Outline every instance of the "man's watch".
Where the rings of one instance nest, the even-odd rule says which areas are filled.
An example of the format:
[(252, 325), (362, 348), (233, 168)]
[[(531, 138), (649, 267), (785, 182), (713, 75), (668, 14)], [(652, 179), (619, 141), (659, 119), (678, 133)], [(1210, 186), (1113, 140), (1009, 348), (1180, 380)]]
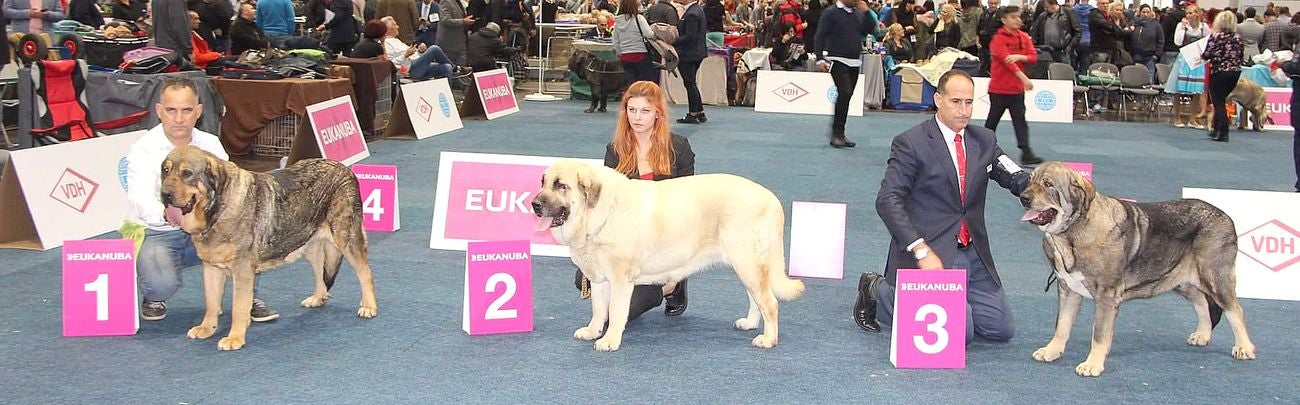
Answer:
[(920, 260), (926, 257), (931, 254), (931, 249), (927, 247), (920, 247), (913, 251), (914, 257), (916, 260)]

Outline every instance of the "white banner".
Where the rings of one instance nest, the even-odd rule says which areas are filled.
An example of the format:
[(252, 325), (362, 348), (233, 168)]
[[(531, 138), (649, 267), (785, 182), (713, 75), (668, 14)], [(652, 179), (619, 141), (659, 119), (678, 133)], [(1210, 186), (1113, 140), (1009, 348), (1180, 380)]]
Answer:
[(455, 130), (463, 127), (453, 95), (447, 78), (438, 79), (401, 85), (401, 92), (416, 139), (422, 139)]
[(1183, 188), (1183, 198), (1196, 198), (1214, 205), (1228, 214), (1234, 222), (1238, 236), (1237, 243), (1236, 277), (1237, 295), (1243, 298), (1253, 298), (1300, 301), (1300, 209), (1300, 194), (1289, 192), (1279, 192), (1215, 189)]
[[(789, 113), (832, 115), (834, 111), (834, 102), (837, 97), (837, 91), (830, 73), (821, 72), (773, 71), (760, 69), (756, 86), (755, 111)], [(848, 114), (852, 116), (863, 116), (863, 80), (858, 80), (850, 102)]]
[[(536, 232), (535, 227), (539, 218), (534, 215), (531, 206), (534, 195), (541, 187), (540, 180), (545, 169), (561, 158), (556, 157), (447, 152), (443, 151), (440, 156), (429, 247), (433, 249), (465, 250), (469, 241), (487, 241), (530, 240), (534, 255), (569, 257), (568, 247), (557, 243), (549, 231)], [(601, 165), (603, 161), (594, 159), (577, 159), (593, 165)]]
[(147, 131), (137, 131), (55, 145), (12, 151), (8, 168), (0, 179), (0, 224), (0, 247), (8, 247), (46, 250), (61, 246), (67, 240), (82, 240), (118, 229), (129, 214), (129, 205), (125, 190), (126, 163), (125, 157), (131, 145)]
[[(1051, 80), (1031, 79), (1034, 89), (1025, 93), (1026, 120), (1030, 122), (1073, 123), (1073, 82), (1068, 80)], [(982, 77), (973, 78), (975, 86), (975, 100), (971, 118), (983, 120), (987, 118), (990, 108), (988, 89), (990, 79)], [(1008, 110), (1003, 115), (1003, 119), (1009, 126), (1010, 122), (1010, 114)], [(936, 92), (936, 103), (939, 96)]]

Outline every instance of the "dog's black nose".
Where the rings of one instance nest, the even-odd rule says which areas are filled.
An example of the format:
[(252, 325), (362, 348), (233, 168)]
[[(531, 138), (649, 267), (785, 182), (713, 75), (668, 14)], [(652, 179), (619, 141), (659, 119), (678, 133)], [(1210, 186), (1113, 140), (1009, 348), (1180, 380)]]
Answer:
[(542, 212), (542, 208), (540, 203), (535, 200), (531, 203), (533, 211), (536, 215), (541, 216)]
[(173, 197), (172, 193), (168, 192), (162, 192), (160, 198), (161, 196), (161, 200), (164, 205), (169, 205), (173, 202)]
[(1028, 209), (1030, 208), (1031, 200), (1028, 196), (1022, 194), (1019, 198), (1023, 208)]

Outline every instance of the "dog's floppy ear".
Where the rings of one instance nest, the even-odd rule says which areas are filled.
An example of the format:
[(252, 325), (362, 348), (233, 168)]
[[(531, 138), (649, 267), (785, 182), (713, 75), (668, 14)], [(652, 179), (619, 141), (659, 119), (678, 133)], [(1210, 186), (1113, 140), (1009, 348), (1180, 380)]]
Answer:
[(581, 170), (576, 171), (579, 186), (582, 190), (588, 207), (593, 207), (598, 203), (600, 196), (602, 186), (595, 171), (590, 166), (584, 165)]
[(1067, 168), (1070, 179), (1070, 194), (1072, 200), (1078, 202), (1080, 208), (1086, 209), (1092, 202), (1096, 194), (1095, 188), (1091, 182), (1080, 174), (1072, 169)]
[(204, 154), (205, 164), (202, 181), (205, 187), (205, 200), (207, 204), (205, 208), (205, 217), (208, 222), (212, 221), (217, 215), (220, 205), (217, 200), (224, 190), (228, 180), (228, 174), (224, 162), (210, 155)]

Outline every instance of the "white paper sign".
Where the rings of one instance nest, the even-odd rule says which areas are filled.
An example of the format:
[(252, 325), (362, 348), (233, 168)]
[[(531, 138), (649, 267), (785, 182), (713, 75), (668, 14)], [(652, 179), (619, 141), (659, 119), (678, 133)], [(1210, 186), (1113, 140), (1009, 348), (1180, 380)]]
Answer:
[[(1033, 89), (1025, 93), (1026, 121), (1031, 122), (1073, 123), (1073, 82), (1069, 80), (1054, 80), (1032, 79)], [(975, 101), (972, 112), (972, 119), (986, 119), (991, 108), (988, 90), (990, 79), (983, 77), (974, 77), (975, 91)], [(1010, 110), (1003, 113), (1002, 122), (1010, 126)]]
[(1237, 235), (1236, 284), (1238, 297), (1300, 301), (1300, 214), (1300, 193), (1217, 189), (1183, 188), (1183, 198), (1196, 198), (1214, 205), (1228, 214), (1233, 220)]

